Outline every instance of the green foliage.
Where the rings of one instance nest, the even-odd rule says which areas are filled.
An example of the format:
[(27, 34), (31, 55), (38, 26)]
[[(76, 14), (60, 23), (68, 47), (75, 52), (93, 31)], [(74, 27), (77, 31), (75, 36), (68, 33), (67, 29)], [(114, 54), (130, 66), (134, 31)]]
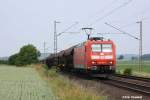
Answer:
[(132, 75), (132, 69), (130, 68), (126, 68), (123, 72), (124, 75)]
[(8, 64), (8, 61), (4, 60), (0, 60), (0, 64)]
[(134, 57), (131, 57), (132, 62), (134, 60), (138, 60), (138, 58), (133, 56)]
[(142, 57), (143, 60), (150, 60), (150, 54), (144, 54)]
[(14, 65), (20, 66), (27, 65), (33, 63), (37, 63), (38, 61), (38, 57), (40, 54), (40, 52), (36, 49), (37, 48), (30, 44), (28, 45), (26, 45), (21, 48), (19, 53), (17, 54), (15, 54), (9, 57), (9, 64)]
[[(134, 75), (134, 72), (142, 73), (140, 72), (139, 71), (139, 61), (137, 60), (133, 60), (135, 61), (128, 60), (130, 61), (117, 61), (117, 72), (118, 70), (122, 73), (123, 73), (124, 69), (129, 68), (131, 68), (133, 72)], [(143, 60), (142, 66), (142, 70), (140, 70), (144, 73), (150, 73), (150, 61), (145, 61)]]
[(124, 55), (120, 55), (117, 59), (119, 60), (123, 60), (124, 59)]
[(108, 98), (104, 96), (99, 96), (99, 92), (97, 93), (93, 92), (93, 91), (80, 86), (81, 85), (76, 84), (72, 79), (72, 81), (66, 77), (59, 75), (59, 73), (55, 72), (58, 70), (54, 68), (53, 68), (45, 72), (46, 69), (45, 69), (44, 66), (38, 68), (41, 68), (39, 69), (38, 70), (40, 74), (41, 75), (48, 80), (47, 81), (47, 82), (51, 88), (53, 93), (55, 94), (58, 100), (105, 100)]
[(43, 64), (43, 66), (47, 71), (49, 69), (47, 65), (45, 64)]
[(47, 84), (44, 79), (43, 80), (35, 70), (34, 68), (29, 68), (30, 66), (26, 68), (17, 68), (13, 66), (4, 65), (0, 65), (0, 100), (57, 100), (53, 94), (50, 87)]
[(11, 65), (15, 65), (16, 64), (16, 60), (18, 56), (18, 54), (13, 54), (15, 55), (10, 56), (8, 60), (8, 63)]
[(57, 77), (58, 76), (57, 69), (51, 69), (49, 70), (48, 71), (48, 76), (51, 77)]
[(120, 70), (115, 73), (120, 74), (121, 74)]

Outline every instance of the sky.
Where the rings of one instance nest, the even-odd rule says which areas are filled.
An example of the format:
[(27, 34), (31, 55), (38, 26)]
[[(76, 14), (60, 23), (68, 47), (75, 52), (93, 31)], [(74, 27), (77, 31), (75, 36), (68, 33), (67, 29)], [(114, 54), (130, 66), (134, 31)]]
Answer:
[[(139, 37), (139, 24), (135, 23), (138, 21), (143, 20), (143, 54), (150, 53), (149, 37), (150, 37), (149, 31), (150, 19), (150, 0), (0, 0), (0, 56), (9, 56), (15, 53), (19, 52), (19, 50), (23, 45), (32, 44), (36, 46), (39, 51), (43, 52), (43, 43), (46, 42), (46, 52), (53, 53), (53, 45), (54, 23), (55, 20), (61, 22), (57, 24), (57, 33), (60, 33), (75, 23), (77, 22), (79, 23), (58, 37), (58, 51), (60, 51), (82, 42), (87, 39), (86, 33), (80, 29), (86, 27), (91, 27), (95, 29), (91, 32), (91, 36), (103, 36), (107, 39), (111, 39), (115, 42), (117, 50), (117, 54), (138, 54), (139, 41), (127, 35), (123, 34), (113, 28), (112, 28), (105, 24), (106, 22), (116, 27), (137, 37)], [(121, 34), (105, 34), (101, 35), (96, 33), (119, 33)], [(70, 32), (80, 32), (78, 33), (68, 33)]]

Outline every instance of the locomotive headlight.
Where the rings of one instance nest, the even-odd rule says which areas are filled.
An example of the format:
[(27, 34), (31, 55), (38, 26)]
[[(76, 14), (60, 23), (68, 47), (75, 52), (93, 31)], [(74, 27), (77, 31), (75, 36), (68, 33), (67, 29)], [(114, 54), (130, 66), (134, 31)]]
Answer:
[(96, 64), (96, 62), (94, 61), (92, 61), (92, 64)]
[(94, 55), (93, 56), (92, 54), (91, 59), (100, 59), (100, 56)]
[(113, 56), (111, 55), (107, 55), (106, 54), (105, 59), (113, 59)]

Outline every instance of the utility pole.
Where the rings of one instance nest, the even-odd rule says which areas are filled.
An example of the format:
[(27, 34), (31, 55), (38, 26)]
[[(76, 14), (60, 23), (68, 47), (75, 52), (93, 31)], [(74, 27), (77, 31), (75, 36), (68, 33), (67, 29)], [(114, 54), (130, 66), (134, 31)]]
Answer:
[(137, 40), (139, 40), (139, 71), (142, 71), (142, 21), (137, 21), (139, 22), (135, 22), (140, 24), (140, 37), (139, 38), (134, 36), (131, 34), (121, 30), (121, 29), (111, 25), (107, 23), (104, 23), (107, 25), (123, 33), (124, 34), (126, 34), (131, 37)]
[[(77, 22), (75, 23), (70, 26), (60, 33), (57, 33), (57, 24), (61, 22), (55, 21), (54, 22), (54, 56), (55, 60), (54, 58), (54, 63), (56, 66), (58, 62), (57, 55), (57, 40), (60, 35), (64, 33), (68, 33), (65, 31), (67, 31), (79, 23)], [(78, 32), (67, 32), (70, 33), (80, 33)]]
[(61, 23), (57, 21), (54, 21), (54, 59), (55, 57), (54, 62), (56, 66), (57, 64), (57, 57), (56, 59), (57, 55), (57, 23)]
[(44, 65), (46, 62), (46, 51), (45, 46), (46, 48), (46, 43), (45, 40), (43, 45), (44, 55)]
[(140, 35), (139, 48), (139, 71), (142, 71), (142, 62), (143, 64), (142, 59), (142, 50), (143, 52), (142, 43), (143, 39), (142, 38), (142, 21), (139, 21), (136, 23), (140, 24)]

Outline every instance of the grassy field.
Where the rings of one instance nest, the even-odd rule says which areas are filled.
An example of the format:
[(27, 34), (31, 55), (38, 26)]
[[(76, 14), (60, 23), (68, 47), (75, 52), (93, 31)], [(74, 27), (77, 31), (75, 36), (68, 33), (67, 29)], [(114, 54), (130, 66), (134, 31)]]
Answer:
[(150, 61), (143, 61), (142, 69), (140, 72), (139, 66), (139, 62), (137, 61), (117, 61), (117, 72), (121, 72), (121, 73), (127, 68), (131, 68), (134, 74), (145, 74), (150, 76)]
[(62, 77), (62, 75), (58, 74), (55, 69), (46, 70), (43, 68), (41, 68), (40, 65), (37, 69), (42, 76), (45, 77), (45, 80), (46, 78), (49, 84), (52, 89), (53, 93), (56, 95), (58, 100), (107, 100), (105, 96), (101, 96), (99, 95), (100, 93), (98, 94), (94, 93), (88, 89), (84, 88), (80, 86), (76, 85), (69, 80), (68, 78)]
[(42, 79), (34, 68), (30, 68), (20, 67), (22, 68), (12, 66), (0, 65), (0, 100), (55, 100), (55, 99), (49, 87), (43, 79)]

